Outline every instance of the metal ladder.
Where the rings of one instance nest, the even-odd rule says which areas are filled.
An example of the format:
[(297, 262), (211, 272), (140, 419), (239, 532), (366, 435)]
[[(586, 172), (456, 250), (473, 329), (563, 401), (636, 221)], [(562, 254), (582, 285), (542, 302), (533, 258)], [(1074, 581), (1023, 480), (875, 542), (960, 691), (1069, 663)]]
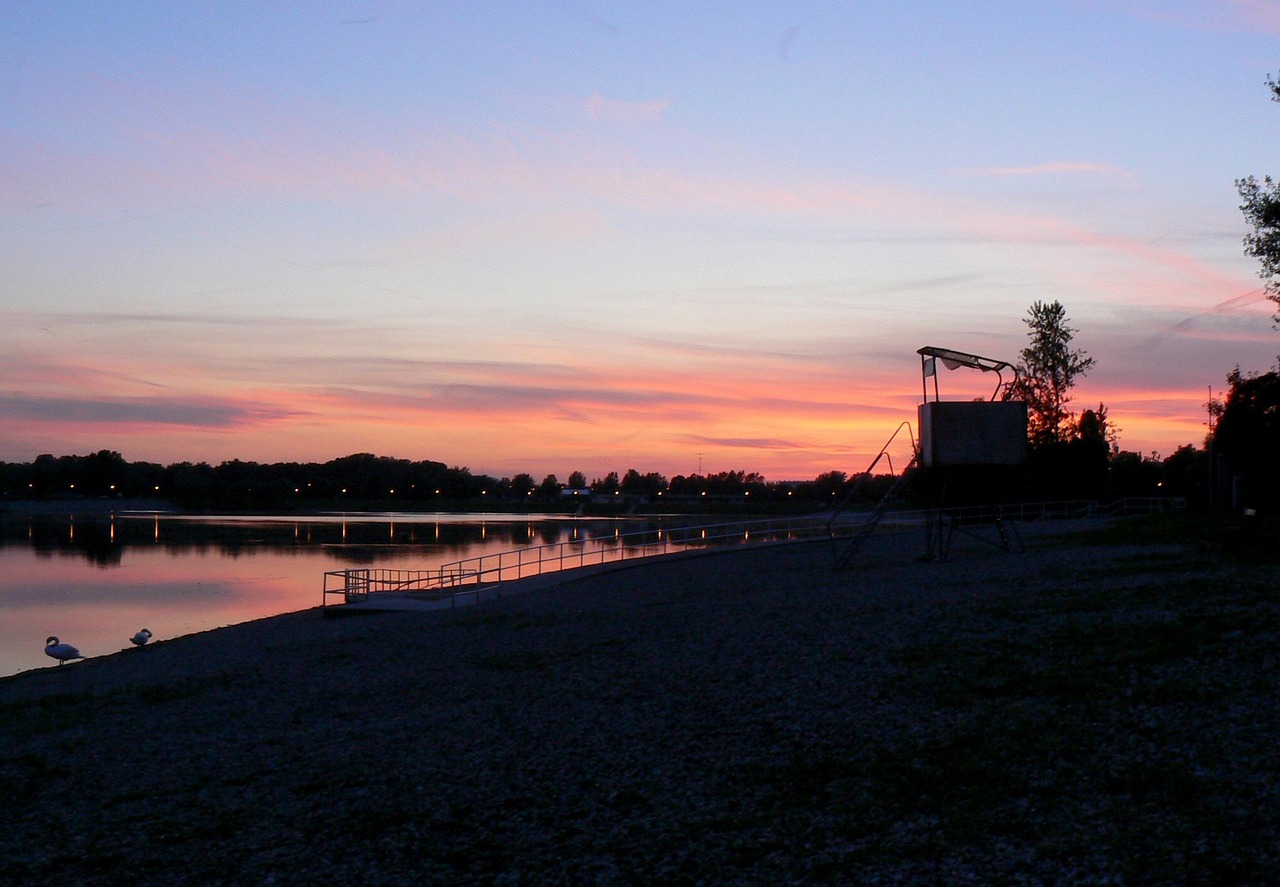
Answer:
[[(851, 485), (845, 496), (836, 507), (828, 521), (827, 528), (833, 551), (833, 571), (837, 572), (846, 569), (865, 541), (875, 530), (910, 469), (919, 461), (919, 449), (909, 422), (905, 421), (899, 425), (856, 482)], [(856, 529), (842, 550), (837, 550), (838, 542), (835, 530), (837, 519), (865, 483), (881, 460), (886, 459), (893, 473), (892, 459), (887, 450), (905, 427), (911, 441), (912, 457), (870, 513), (866, 521)]]

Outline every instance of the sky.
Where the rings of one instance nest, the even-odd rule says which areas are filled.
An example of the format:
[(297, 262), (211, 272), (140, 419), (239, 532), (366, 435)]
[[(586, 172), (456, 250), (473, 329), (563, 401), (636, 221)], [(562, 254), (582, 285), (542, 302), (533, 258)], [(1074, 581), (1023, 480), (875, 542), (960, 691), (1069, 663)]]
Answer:
[[(601, 3), (583, 2), (89, 3), (15, 0), (0, 5), (0, 462), (113, 449), (132, 462), (323, 461), (359, 452), (461, 466), (492, 476), (750, 471), (776, 481), (863, 469), (923, 398), (919, 348), (930, 344), (1016, 363), (1032, 302), (1060, 300), (1094, 368), (1074, 388), (1075, 410), (1105, 405), (1122, 449), (1149, 455), (1203, 442), (1209, 394), (1221, 395), (1228, 372), (1273, 369), (1280, 344), (1255, 260), (1244, 255), (1236, 178), (1280, 174), (1280, 112), (1265, 83), (1280, 70), (1280, 3), (1275, 0), (1019, 0), (1015, 2)], [(939, 379), (944, 400), (985, 396), (991, 378), (964, 368)]]

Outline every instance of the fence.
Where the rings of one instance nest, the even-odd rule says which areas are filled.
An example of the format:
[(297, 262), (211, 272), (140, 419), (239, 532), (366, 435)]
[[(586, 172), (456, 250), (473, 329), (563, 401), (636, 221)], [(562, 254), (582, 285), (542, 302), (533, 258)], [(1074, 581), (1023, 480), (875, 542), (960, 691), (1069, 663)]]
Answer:
[(704, 526), (657, 529), (546, 544), (468, 558), (428, 570), (361, 568), (325, 572), (323, 603), (327, 604), (332, 595), (341, 595), (347, 603), (365, 599), (370, 592), (394, 591), (412, 592), (427, 599), (448, 597), (459, 589), (492, 584), (571, 569), (611, 563), (715, 545), (789, 541), (827, 536), (825, 516), (811, 516), (743, 521)]
[[(871, 511), (846, 511), (834, 522), (828, 514), (732, 522), (706, 526), (676, 527), (546, 544), (473, 557), (425, 570), (355, 568), (325, 572), (322, 605), (328, 605), (331, 596), (341, 596), (346, 603), (364, 600), (373, 592), (404, 592), (428, 600), (445, 600), (464, 592), (471, 595), (482, 587), (533, 576), (713, 546), (850, 537), (870, 521)], [(1027, 503), (945, 509), (951, 522), (980, 523), (998, 518), (1027, 522), (1134, 515), (1182, 510), (1184, 500), (1156, 497), (1123, 499), (1105, 506), (1091, 501)], [(924, 527), (933, 513), (928, 510), (887, 511), (879, 518), (880, 527)]]

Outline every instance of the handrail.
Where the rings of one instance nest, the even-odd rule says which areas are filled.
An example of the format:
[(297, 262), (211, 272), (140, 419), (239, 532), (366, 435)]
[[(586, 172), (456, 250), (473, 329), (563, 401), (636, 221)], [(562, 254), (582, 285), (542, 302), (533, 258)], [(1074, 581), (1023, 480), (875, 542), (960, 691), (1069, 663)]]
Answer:
[(792, 517), (729, 522), (720, 524), (638, 531), (630, 533), (538, 545), (454, 561), (430, 570), (399, 570), (372, 568), (326, 571), (323, 604), (333, 595), (342, 595), (347, 602), (363, 598), (370, 591), (434, 592), (506, 581), (587, 566), (592, 566), (719, 544), (793, 540), (820, 536), (826, 526), (823, 514)]
[[(570, 540), (466, 558), (430, 569), (354, 568), (324, 572), (322, 607), (338, 594), (348, 603), (365, 599), (373, 592), (397, 591), (442, 600), (456, 594), (515, 579), (717, 545), (775, 543), (853, 536), (874, 519), (878, 525), (911, 528), (927, 526), (930, 510), (885, 511), (877, 517), (868, 511), (847, 511), (832, 515), (820, 514), (642, 531), (584, 540)], [(1182, 510), (1186, 500), (1164, 497), (1128, 498), (1104, 507), (1093, 501), (1023, 503), (946, 509), (952, 522), (975, 524), (1000, 518), (1028, 522), (1113, 516)]]
[(848, 491), (833, 511), (828, 522), (829, 527), (835, 523), (836, 519), (844, 510), (847, 504), (866, 482), (882, 458), (888, 458), (890, 469), (890, 475), (893, 475), (892, 459), (888, 452), (896, 438), (905, 427), (911, 443), (912, 458), (904, 470), (904, 474), (914, 463), (919, 452), (910, 421), (903, 421), (895, 429), (889, 438), (864, 471), (858, 475), (856, 481), (850, 481)]

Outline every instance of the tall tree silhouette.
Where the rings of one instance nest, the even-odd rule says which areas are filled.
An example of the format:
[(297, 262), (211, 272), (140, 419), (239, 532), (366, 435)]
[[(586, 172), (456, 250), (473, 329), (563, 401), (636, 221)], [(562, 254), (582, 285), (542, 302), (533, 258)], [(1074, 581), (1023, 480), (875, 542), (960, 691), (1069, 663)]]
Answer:
[[(1280, 306), (1280, 185), (1267, 175), (1260, 183), (1253, 175), (1234, 182), (1242, 201), (1240, 208), (1253, 231), (1244, 238), (1244, 250), (1247, 255), (1258, 258), (1261, 264), (1259, 275), (1265, 282), (1264, 289), (1270, 300)], [(1271, 99), (1280, 103), (1280, 83), (1268, 76), (1267, 84), (1273, 94)], [(1280, 326), (1280, 311), (1272, 317), (1275, 324)]]
[(1067, 438), (1071, 430), (1072, 415), (1067, 408), (1076, 379), (1086, 373), (1094, 364), (1094, 359), (1081, 350), (1070, 347), (1076, 329), (1070, 328), (1064, 306), (1056, 300), (1051, 303), (1033, 302), (1024, 321), (1027, 325), (1030, 344), (1020, 352), (1019, 377), (1013, 392), (1014, 397), (1025, 401), (1028, 406), (1028, 436), (1033, 447), (1056, 444)]

